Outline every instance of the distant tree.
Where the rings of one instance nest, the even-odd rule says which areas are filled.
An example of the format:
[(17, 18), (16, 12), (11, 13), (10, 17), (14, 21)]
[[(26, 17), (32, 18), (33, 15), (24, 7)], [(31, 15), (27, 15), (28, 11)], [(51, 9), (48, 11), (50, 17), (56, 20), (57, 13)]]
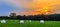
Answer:
[(8, 19), (10, 17), (6, 16), (0, 16), (0, 19)]
[(23, 15), (22, 19), (26, 19), (26, 15)]
[(10, 16), (10, 18), (16, 18), (16, 13), (11, 13)]
[(17, 19), (22, 19), (22, 16), (21, 15), (17, 15)]

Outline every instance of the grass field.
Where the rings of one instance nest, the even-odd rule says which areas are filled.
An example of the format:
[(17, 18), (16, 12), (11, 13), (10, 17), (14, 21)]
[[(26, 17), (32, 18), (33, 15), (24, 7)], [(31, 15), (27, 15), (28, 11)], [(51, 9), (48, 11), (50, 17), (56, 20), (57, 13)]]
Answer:
[(25, 19), (25, 23), (21, 24), (20, 25), (19, 20), (7, 20), (7, 23), (4, 24), (0, 23), (0, 27), (60, 27), (60, 21), (45, 21), (45, 23), (44, 24), (40, 24), (40, 22), (38, 21), (34, 21), (30, 22), (26, 20)]

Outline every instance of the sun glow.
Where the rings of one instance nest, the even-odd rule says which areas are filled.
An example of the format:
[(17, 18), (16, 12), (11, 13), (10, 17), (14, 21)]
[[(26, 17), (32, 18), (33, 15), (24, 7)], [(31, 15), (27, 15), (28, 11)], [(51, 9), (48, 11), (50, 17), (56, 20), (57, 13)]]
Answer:
[(42, 13), (40, 14), (49, 14), (51, 12), (47, 12), (49, 11), (48, 8), (49, 7), (43, 7), (41, 10)]
[(40, 9), (40, 14), (48, 15), (54, 12), (52, 11), (55, 9), (51, 9), (48, 7), (44, 7)]
[[(18, 4), (25, 8), (29, 8), (25, 10), (27, 11), (26, 12), (22, 12), (23, 15), (24, 14), (27, 15), (31, 15), (44, 14), (45, 15), (54, 14), (56, 10), (59, 10), (55, 8), (58, 8), (53, 5), (57, 5), (60, 4), (60, 0), (31, 0), (30, 2), (28, 1), (29, 2), (19, 1), (21, 0), (17, 1)], [(20, 13), (21, 12), (17, 12)], [(23, 11), (24, 11), (24, 10), (23, 9)]]

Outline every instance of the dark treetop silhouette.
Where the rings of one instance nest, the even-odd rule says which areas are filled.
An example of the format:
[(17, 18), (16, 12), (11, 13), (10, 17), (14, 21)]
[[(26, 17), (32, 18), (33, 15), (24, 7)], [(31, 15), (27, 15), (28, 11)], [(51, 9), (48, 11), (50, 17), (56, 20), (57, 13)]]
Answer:
[(39, 15), (33, 15), (25, 16), (27, 15), (22, 16), (20, 15), (16, 15), (16, 13), (11, 13), (8, 18), (8, 16), (0, 16), (0, 19), (11, 19), (15, 20), (13, 19), (22, 20), (51, 20), (58, 21), (56, 20), (60, 21), (60, 14), (56, 14), (46, 15), (41, 14)]

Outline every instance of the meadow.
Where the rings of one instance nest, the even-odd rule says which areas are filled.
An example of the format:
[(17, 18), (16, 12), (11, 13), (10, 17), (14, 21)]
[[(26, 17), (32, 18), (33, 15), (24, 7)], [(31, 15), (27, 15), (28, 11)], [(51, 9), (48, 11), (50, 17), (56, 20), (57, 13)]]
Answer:
[[(7, 22), (6, 23), (2, 23), (0, 22), (0, 27), (60, 27), (60, 21), (44, 21), (44, 24), (41, 24), (40, 21), (33, 21), (32, 19), (30, 23), (30, 20), (24, 20), (24, 23), (19, 23), (19, 20), (7, 20)], [(0, 20), (1, 21), (1, 20)]]

